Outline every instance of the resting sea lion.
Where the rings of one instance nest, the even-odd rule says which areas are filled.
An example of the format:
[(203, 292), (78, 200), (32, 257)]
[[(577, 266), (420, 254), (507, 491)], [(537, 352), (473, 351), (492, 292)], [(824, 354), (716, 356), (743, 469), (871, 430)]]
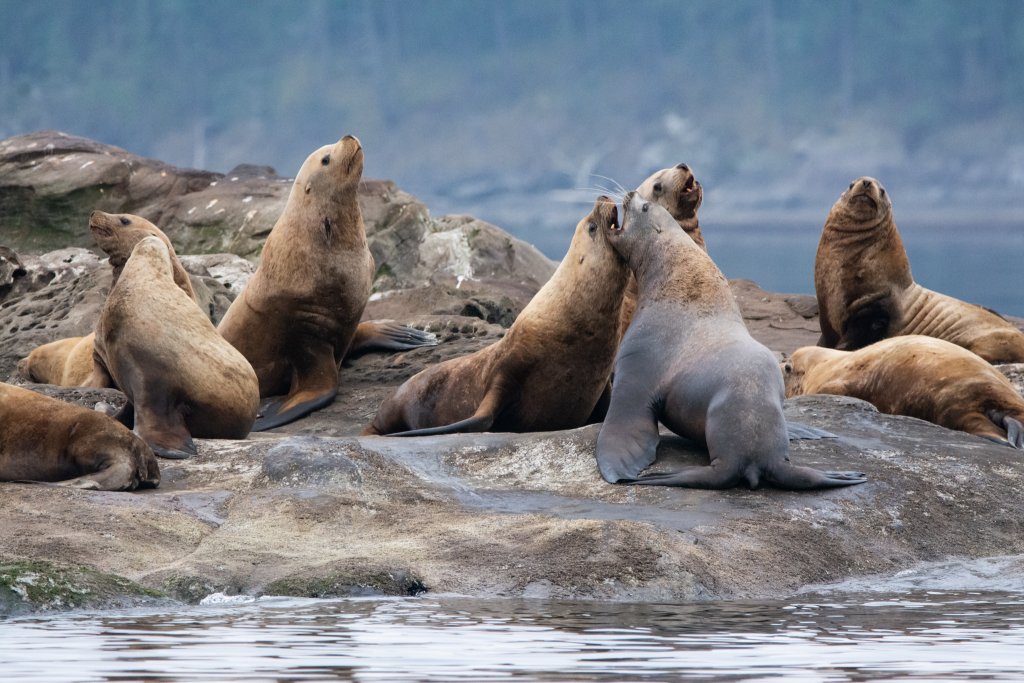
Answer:
[(602, 195), (590, 213), (578, 223), (567, 254), (552, 277), (530, 301), (501, 340), (475, 353), (432, 366), (409, 379), (382, 404), (365, 434), (387, 434), (418, 435), (490, 430), (519, 432), (564, 429), (582, 426), (591, 417), (608, 383), (618, 341), (616, 323), (629, 270), (608, 243), (608, 233), (617, 223), (616, 204)]
[(174, 281), (169, 249), (157, 236), (147, 236), (136, 245), (108, 297), (97, 324), (94, 359), (95, 371), (109, 377), (126, 395), (134, 411), (135, 431), (162, 457), (182, 458), (197, 453), (191, 437), (242, 439), (248, 434), (255, 418), (259, 400), (257, 377), (246, 359), (219, 335), (206, 315)]
[[(631, 192), (624, 198), (622, 227), (612, 233), (610, 242), (628, 262), (639, 284), (639, 306), (618, 352), (610, 407), (599, 435), (596, 454), (599, 468), (606, 481), (725, 489), (745, 480), (752, 488), (765, 481), (780, 488), (801, 489), (843, 486), (865, 482), (863, 475), (855, 472), (826, 472), (789, 464), (786, 422), (783, 413), (783, 380), (773, 353), (750, 336), (724, 276), (705, 253), (677, 225), (666, 209)], [(707, 445), (712, 463), (665, 474), (641, 474), (656, 458), (659, 421), (676, 433)]]
[(74, 337), (57, 340), (40, 346), (32, 350), (28, 356), (19, 361), (18, 368), (20, 375), (29, 381), (64, 386), (82, 386), (89, 380), (93, 370), (93, 345), (94, 333), (83, 337)]
[(880, 412), (916, 417), (948, 428), (967, 432), (1019, 448), (1024, 448), (1024, 400), (1005, 376), (976, 354), (944, 340), (918, 335), (889, 338), (852, 352), (815, 347), (801, 347), (783, 364), (787, 396), (810, 394), (834, 394), (850, 396), (871, 402)]
[(815, 267), (815, 285), (820, 313), (821, 338), (818, 345), (843, 350), (854, 350), (888, 337), (917, 334), (940, 338), (968, 349), (992, 363), (1024, 362), (1024, 334), (1004, 319), (988, 310), (924, 288), (914, 282), (905, 249), (893, 219), (891, 200), (882, 185), (875, 178), (863, 177), (854, 181), (834, 205), (825, 223), (817, 251)]
[(160, 481), (159, 467), (152, 451), (145, 442), (122, 425), (95, 411), (48, 397), (20, 387), (0, 383), (0, 481), (60, 482), (64, 486), (101, 490), (132, 490), (138, 487), (157, 487)]
[[(697, 212), (701, 205), (703, 197), (702, 187), (686, 163), (681, 163), (672, 168), (660, 170), (648, 177), (636, 190), (642, 198), (659, 204), (669, 212), (679, 225), (703, 251), (708, 251), (700, 230)], [(619, 324), (620, 340), (625, 333), (635, 312), (638, 293), (636, 279), (631, 272), (624, 299)]]
[(325, 146), (312, 153), (299, 170), (284, 210), (263, 246), (260, 264), (242, 293), (233, 301), (217, 330), (250, 361), (259, 379), (260, 397), (279, 397), (262, 407), (255, 431), (281, 426), (329, 404), (337, 393), (339, 364), (356, 339), (361, 351), (370, 348), (401, 349), (435, 343), (434, 336), (391, 323), (369, 323), (356, 335), (358, 322), (370, 294), (374, 265), (367, 243), (357, 192), (365, 155), (358, 139), (347, 135), (333, 145)]

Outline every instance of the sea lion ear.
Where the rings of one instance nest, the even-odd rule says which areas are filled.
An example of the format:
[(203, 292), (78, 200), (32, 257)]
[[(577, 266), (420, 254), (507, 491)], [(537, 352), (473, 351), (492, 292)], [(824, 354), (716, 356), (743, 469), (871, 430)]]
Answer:
[(303, 191), (307, 194), (311, 193), (312, 185), (311, 181), (307, 181), (307, 182)]

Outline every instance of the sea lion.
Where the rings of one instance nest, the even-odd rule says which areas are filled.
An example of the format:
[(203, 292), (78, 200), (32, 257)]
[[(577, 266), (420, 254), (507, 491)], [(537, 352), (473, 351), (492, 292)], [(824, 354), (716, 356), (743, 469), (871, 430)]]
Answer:
[(136, 244), (104, 306), (96, 330), (94, 358), (96, 371), (108, 376), (125, 393), (134, 412), (135, 431), (162, 457), (183, 458), (197, 453), (191, 437), (240, 439), (248, 435), (259, 405), (258, 380), (247, 359), (219, 335), (208, 318), (174, 280), (169, 248), (157, 236), (147, 236)]
[(816, 347), (804, 347), (797, 350), (783, 364), (787, 397), (809, 394), (839, 394), (866, 400), (885, 413), (912, 416), (952, 429), (968, 432), (1004, 444), (1024, 449), (1024, 400), (1005, 376), (976, 354), (944, 340), (917, 334), (886, 339), (852, 352)]
[(102, 490), (132, 490), (139, 487), (157, 487), (160, 481), (159, 467), (152, 451), (145, 442), (122, 425), (98, 412), (51, 398), (20, 387), (0, 383), (0, 481), (58, 482), (62, 485), (76, 488)]
[(19, 361), (18, 368), (20, 375), (31, 382), (45, 383), (61, 386), (82, 386), (87, 383), (93, 372), (93, 345), (94, 333), (86, 336), (61, 339), (40, 346), (32, 350), (29, 355)]
[[(753, 488), (764, 482), (787, 490), (833, 487), (863, 483), (864, 475), (856, 472), (825, 472), (789, 463), (787, 427), (783, 412), (783, 379), (773, 353), (750, 336), (724, 276), (707, 255), (677, 225), (667, 210), (631, 191), (624, 199), (622, 225), (611, 233), (611, 244), (627, 261), (639, 284), (639, 306), (617, 354), (610, 406), (598, 439), (596, 456), (600, 472), (606, 481), (721, 489), (746, 481)], [(689, 467), (676, 472), (642, 475), (642, 471), (656, 460), (660, 421), (675, 433), (707, 445), (711, 465)]]
[(820, 346), (845, 350), (856, 350), (887, 337), (916, 334), (940, 338), (970, 350), (991, 363), (1024, 362), (1024, 333), (992, 311), (927, 289), (914, 282), (905, 249), (894, 221), (891, 200), (883, 186), (875, 178), (861, 177), (851, 183), (832, 208), (821, 235), (815, 263), (815, 286), (819, 306)]
[(477, 431), (539, 431), (574, 428), (586, 424), (607, 388), (618, 340), (616, 323), (628, 274), (625, 264), (608, 243), (608, 234), (617, 222), (617, 207), (608, 197), (599, 197), (590, 213), (577, 224), (568, 252), (554, 274), (522, 311), (502, 339), (474, 353), (431, 366), (409, 379), (382, 404), (365, 434), (419, 435)]
[[(708, 252), (700, 230), (697, 212), (702, 204), (703, 194), (702, 187), (687, 164), (681, 163), (674, 167), (657, 171), (642, 182), (636, 191), (642, 198), (656, 203), (667, 209), (678, 224), (703, 251)], [(619, 321), (620, 340), (624, 335), (635, 312), (638, 293), (636, 278), (630, 273)]]
[(407, 348), (436, 343), (434, 336), (390, 323), (369, 323), (356, 338), (357, 326), (370, 293), (375, 264), (368, 248), (357, 192), (365, 157), (359, 140), (348, 134), (335, 144), (322, 147), (308, 156), (296, 177), (285, 208), (263, 246), (260, 264), (246, 287), (232, 303), (217, 330), (250, 361), (259, 379), (260, 397), (276, 397), (261, 407), (254, 432), (281, 426), (329, 404), (337, 394), (339, 365), (355, 340), (361, 348)]

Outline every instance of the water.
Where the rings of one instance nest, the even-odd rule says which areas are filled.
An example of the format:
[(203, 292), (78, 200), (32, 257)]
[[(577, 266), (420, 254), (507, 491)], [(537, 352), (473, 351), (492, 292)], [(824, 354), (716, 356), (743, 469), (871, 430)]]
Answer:
[(679, 605), (472, 599), (451, 597), (319, 601), (280, 599), (215, 604), (174, 610), (72, 614), (0, 620), (0, 679), (14, 681), (405, 681), (635, 681), (714, 680), (718, 681), (1021, 680), (1024, 676), (1024, 593), (989, 592), (902, 591), (885, 594), (805, 597), (785, 602), (737, 602)]

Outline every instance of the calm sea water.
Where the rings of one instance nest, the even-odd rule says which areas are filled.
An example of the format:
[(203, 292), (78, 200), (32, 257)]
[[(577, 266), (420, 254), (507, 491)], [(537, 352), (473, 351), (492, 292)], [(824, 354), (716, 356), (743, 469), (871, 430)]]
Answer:
[(494, 600), (436, 597), (323, 601), (279, 599), (213, 604), (176, 610), (72, 614), (0, 620), (0, 679), (7, 681), (495, 681), (647, 681), (702, 680), (729, 681), (1024, 680), (1024, 592), (901, 592), (885, 595), (830, 597), (773, 603), (732, 602), (688, 605)]

